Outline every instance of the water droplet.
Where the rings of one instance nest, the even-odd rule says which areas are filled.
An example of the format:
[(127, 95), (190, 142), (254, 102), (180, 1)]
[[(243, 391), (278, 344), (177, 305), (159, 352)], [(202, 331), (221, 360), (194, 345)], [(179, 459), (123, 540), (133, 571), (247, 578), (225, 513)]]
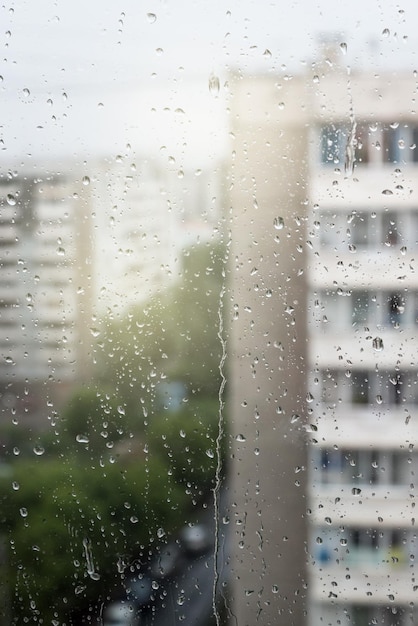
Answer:
[(156, 14), (152, 13), (147, 13), (147, 19), (150, 24), (151, 22), (151, 24), (156, 22), (157, 18)]
[(378, 404), (382, 404), (383, 402), (383, 397), (381, 395), (377, 395), (376, 398), (376, 403)]
[(206, 449), (206, 454), (209, 458), (213, 459), (215, 455), (214, 456), (214, 452), (210, 449), (208, 449), (207, 451)]
[(209, 91), (212, 95), (216, 97), (219, 93), (220, 89), (220, 82), (219, 77), (212, 73), (211, 73), (209, 77), (208, 88), (209, 86)]
[(137, 516), (131, 516), (130, 519), (131, 523), (135, 524), (138, 523), (139, 519)]
[(314, 400), (314, 395), (313, 397), (312, 393), (308, 392), (306, 396), (306, 400), (309, 404), (310, 403)]
[(86, 186), (88, 186), (90, 183), (90, 178), (87, 176), (83, 176), (82, 179), (82, 184)]
[(38, 456), (42, 456), (44, 454), (45, 450), (42, 446), (38, 445), (33, 448), (33, 450), (34, 454)]
[(343, 54), (346, 54), (347, 52), (347, 44), (344, 42), (343, 41), (340, 45), (340, 48)]
[(16, 491), (20, 489), (20, 486), (18, 482), (17, 481), (13, 481), (12, 486), (13, 490), (15, 490)]
[(83, 443), (88, 444), (89, 442), (89, 437), (83, 434), (78, 434), (76, 437), (76, 441), (79, 443)]
[(100, 334), (100, 330), (97, 329), (93, 327), (94, 328), (90, 328), (90, 331), (93, 337), (98, 337)]
[(352, 494), (356, 496), (361, 494), (361, 489), (357, 487), (353, 487), (351, 491)]
[(159, 528), (157, 531), (157, 537), (161, 539), (166, 534), (163, 528)]
[(20, 510), (20, 515), (24, 518), (26, 518), (28, 514), (28, 512), (26, 508), (25, 507), (21, 507)]
[(279, 592), (279, 588), (278, 585), (273, 585), (272, 588), (272, 593), (276, 594), (277, 593)]
[(281, 217), (276, 217), (274, 220), (274, 228), (278, 230), (280, 230), (284, 228), (284, 219)]
[(125, 411), (124, 407), (120, 406), (117, 407), (117, 412), (121, 415), (125, 415)]
[(23, 90), (23, 94), (25, 97), (29, 97), (30, 95), (30, 90), (28, 88), (24, 88)]
[(65, 254), (65, 249), (61, 246), (57, 248), (56, 253), (60, 256), (64, 256)]
[(15, 196), (11, 194), (7, 194), (6, 198), (7, 202), (10, 206), (15, 206), (16, 204), (16, 200)]
[(385, 28), (382, 32), (382, 36), (387, 38), (388, 37), (390, 36), (390, 30), (387, 28)]
[(372, 343), (373, 349), (377, 351), (381, 351), (384, 347), (383, 341), (382, 338), (378, 337), (374, 337), (376, 338), (373, 338)]
[(385, 195), (393, 195), (393, 192), (391, 190), (387, 189), (386, 189), (382, 191), (382, 194)]
[(242, 434), (238, 434), (236, 437), (236, 441), (240, 442), (244, 442), (246, 441), (246, 437)]

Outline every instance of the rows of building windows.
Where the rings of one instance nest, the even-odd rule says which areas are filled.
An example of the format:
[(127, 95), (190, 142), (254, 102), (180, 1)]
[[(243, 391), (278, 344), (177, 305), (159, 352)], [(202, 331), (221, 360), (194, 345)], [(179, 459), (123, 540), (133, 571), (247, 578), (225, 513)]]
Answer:
[(412, 449), (398, 450), (376, 449), (371, 448), (363, 449), (336, 448), (320, 448), (312, 450), (312, 479), (316, 484), (325, 485), (331, 484), (338, 485), (401, 485), (408, 486), (415, 482), (418, 472), (418, 453)]
[(406, 606), (391, 602), (387, 605), (378, 605), (371, 603), (367, 603), (351, 604), (347, 606), (331, 604), (318, 606), (313, 612), (319, 615), (317, 623), (323, 626), (412, 626), (418, 623), (418, 610), (413, 604)]
[(321, 379), (315, 379), (322, 384), (321, 400), (327, 405), (334, 407), (342, 403), (354, 405), (418, 405), (418, 371), (402, 371), (336, 370), (328, 370), (321, 373)]
[(418, 539), (415, 531), (411, 528), (365, 527), (356, 527), (345, 526), (341, 527), (317, 528), (315, 532), (317, 533), (314, 543), (316, 547), (313, 556), (315, 562), (321, 566), (344, 564), (348, 567), (364, 566), (383, 567), (404, 565), (408, 563), (410, 555), (416, 552)]
[(357, 165), (391, 163), (397, 164), (418, 162), (418, 127), (407, 123), (400, 123), (396, 122), (388, 124), (373, 121), (357, 123), (354, 134), (347, 123), (334, 123), (323, 126), (320, 132), (321, 136), (320, 147), (321, 145), (320, 161), (324, 164), (332, 164), (338, 166), (344, 165), (347, 145), (353, 135), (354, 139), (353, 144), (355, 159)]
[(353, 290), (323, 290), (314, 295), (312, 306), (313, 320), (318, 328), (326, 332), (352, 328), (362, 330), (366, 327), (374, 327), (378, 329), (404, 328), (415, 328), (418, 323), (418, 291), (405, 289), (401, 291), (388, 290), (378, 291), (357, 289)]
[(342, 252), (346, 251), (352, 253), (356, 252), (391, 249), (404, 254), (409, 250), (418, 247), (418, 210), (382, 210), (378, 212), (364, 208), (354, 210), (324, 211), (315, 215), (313, 235), (318, 239), (321, 249), (327, 248)]

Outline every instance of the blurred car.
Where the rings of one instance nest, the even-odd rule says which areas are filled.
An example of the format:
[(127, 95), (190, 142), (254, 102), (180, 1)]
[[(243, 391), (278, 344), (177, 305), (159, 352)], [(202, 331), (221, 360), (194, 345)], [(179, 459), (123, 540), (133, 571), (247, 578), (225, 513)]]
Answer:
[(175, 575), (183, 563), (184, 559), (183, 553), (178, 543), (178, 542), (173, 541), (169, 543), (159, 547), (154, 556), (154, 558), (151, 564), (150, 572), (152, 577), (156, 579), (163, 579)]
[(214, 543), (214, 538), (208, 527), (202, 524), (198, 524), (194, 525), (188, 525), (184, 527), (180, 533), (180, 541), (181, 545), (186, 552), (191, 555), (203, 554), (211, 549)]
[(133, 603), (127, 599), (127, 600), (116, 601), (107, 606), (104, 611), (103, 620), (103, 626), (139, 626), (140, 623), (138, 613)]
[(154, 599), (153, 594), (153, 590), (152, 579), (150, 575), (146, 573), (141, 573), (126, 579), (125, 586), (128, 598), (138, 607), (146, 607), (151, 605)]

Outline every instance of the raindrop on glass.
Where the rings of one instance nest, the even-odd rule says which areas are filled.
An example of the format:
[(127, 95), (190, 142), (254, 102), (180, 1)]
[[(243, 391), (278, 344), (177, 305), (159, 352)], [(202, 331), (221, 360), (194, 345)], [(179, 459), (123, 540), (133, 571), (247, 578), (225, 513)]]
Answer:
[(216, 97), (218, 94), (220, 90), (220, 82), (219, 77), (212, 73), (209, 77), (208, 88), (209, 86), (209, 92)]
[(89, 437), (86, 437), (88, 436), (82, 434), (78, 434), (76, 437), (76, 441), (79, 443), (85, 443), (85, 444), (89, 443)]
[(377, 351), (381, 351), (384, 347), (383, 341), (382, 338), (378, 337), (374, 337), (372, 341), (373, 349)]

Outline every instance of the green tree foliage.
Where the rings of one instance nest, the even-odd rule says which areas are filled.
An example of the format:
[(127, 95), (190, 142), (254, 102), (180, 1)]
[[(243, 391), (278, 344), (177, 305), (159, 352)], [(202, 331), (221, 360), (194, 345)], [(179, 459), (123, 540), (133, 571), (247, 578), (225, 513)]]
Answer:
[(107, 456), (116, 442), (128, 436), (130, 432), (130, 421), (123, 402), (118, 400), (114, 394), (99, 389), (92, 383), (89, 387), (84, 387), (76, 391), (63, 411), (58, 427), (58, 443), (60, 448), (71, 452), (73, 450), (78, 454), (84, 450), (86, 454), (84, 455), (96, 460), (101, 456)]
[(157, 455), (167, 463), (177, 483), (184, 485), (193, 503), (207, 497), (208, 493), (215, 485), (216, 470), (218, 462), (225, 463), (225, 448), (226, 436), (222, 436), (219, 441), (221, 459), (218, 459), (219, 409), (217, 401), (210, 399), (196, 401), (185, 404), (183, 408), (175, 413), (167, 412), (160, 414), (153, 419), (149, 429), (150, 450), (152, 454)]
[[(113, 585), (119, 585), (124, 565), (157, 539), (161, 529), (168, 535), (190, 520), (196, 503), (205, 498), (213, 487), (217, 468), (217, 440), (219, 433), (219, 408), (217, 399), (220, 382), (219, 364), (222, 351), (218, 335), (220, 298), (222, 293), (223, 249), (199, 245), (185, 254), (183, 281), (117, 322), (109, 320), (98, 347), (97, 359), (100, 364), (99, 381), (77, 391), (49, 434), (39, 439), (46, 452), (37, 458), (32, 451), (34, 439), (24, 454), (10, 459), (12, 475), (0, 480), (0, 519), (10, 545), (8, 574), (14, 623), (70, 623), (67, 617), (77, 610), (85, 613), (94, 604), (107, 601)], [(166, 381), (178, 381), (184, 385), (186, 401), (177, 412), (158, 410), (158, 385)]]
[(217, 395), (220, 382), (219, 365), (222, 349), (218, 335), (219, 325), (219, 309), (223, 280), (223, 266), (224, 252), (222, 246), (198, 246), (184, 253), (182, 280), (173, 287), (155, 297), (146, 305), (134, 309), (121, 319), (115, 321), (107, 320), (105, 336), (101, 343), (100, 364), (100, 376), (103, 381), (112, 385), (123, 398), (132, 405), (139, 414), (150, 408), (150, 398), (155, 400), (155, 391), (158, 381), (166, 379), (180, 381), (185, 384), (189, 393), (213, 397)]
[(14, 467), (12, 488), (10, 479), (1, 483), (1, 508), (2, 526), (11, 539), (9, 579), (14, 596), (12, 600), (12, 612), (18, 624), (40, 615), (45, 623), (51, 623), (54, 618), (60, 624), (73, 609), (78, 610), (107, 599), (114, 583), (118, 585), (124, 563), (156, 538), (158, 529), (162, 528), (168, 533), (177, 528), (182, 522), (186, 496), (184, 490), (179, 488), (164, 463), (156, 457), (142, 463), (121, 461), (93, 469), (74, 458), (64, 462), (53, 459), (17, 463)]

